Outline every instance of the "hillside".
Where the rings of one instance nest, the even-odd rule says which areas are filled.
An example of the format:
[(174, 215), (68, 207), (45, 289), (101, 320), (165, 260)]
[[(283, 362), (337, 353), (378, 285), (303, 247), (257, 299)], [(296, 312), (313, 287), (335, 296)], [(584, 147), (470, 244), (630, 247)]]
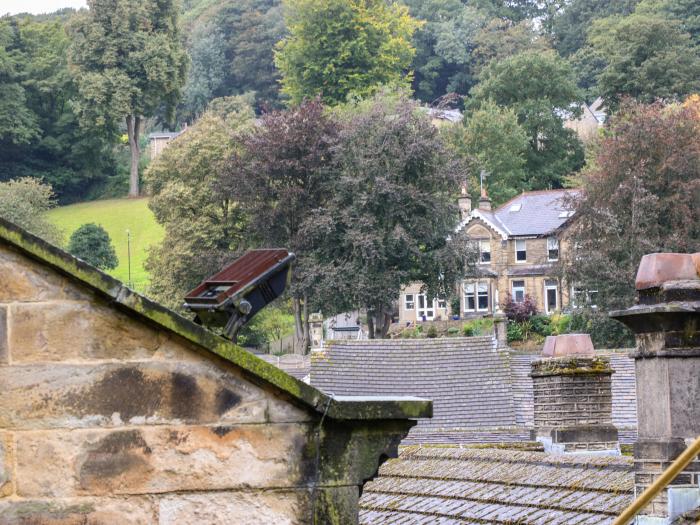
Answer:
[(115, 199), (82, 203), (56, 208), (47, 213), (50, 220), (65, 232), (66, 243), (72, 233), (83, 224), (92, 222), (100, 225), (106, 229), (112, 239), (119, 261), (119, 266), (109, 273), (124, 282), (128, 282), (127, 229), (130, 233), (131, 243), (131, 279), (136, 290), (142, 291), (148, 283), (149, 278), (144, 266), (148, 248), (162, 239), (164, 229), (156, 222), (152, 213), (147, 207), (148, 199)]

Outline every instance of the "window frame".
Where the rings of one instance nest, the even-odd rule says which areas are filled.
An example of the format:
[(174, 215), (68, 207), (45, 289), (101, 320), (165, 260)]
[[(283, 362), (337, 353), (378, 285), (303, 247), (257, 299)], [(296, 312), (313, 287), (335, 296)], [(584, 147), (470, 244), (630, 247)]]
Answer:
[[(412, 294), (404, 294), (404, 310), (408, 311), (412, 311), (415, 310), (416, 302), (415, 298), (415, 294), (411, 293)], [(409, 297), (411, 297), (411, 298), (409, 302)], [(409, 304), (411, 305), (409, 308)]]
[[(490, 300), (489, 285), (488, 281), (477, 281), (475, 289), (476, 289), (476, 300), (475, 305), (478, 312), (489, 312)], [(480, 301), (483, 296), (481, 288), (483, 284), (485, 290), (486, 306), (483, 308), (480, 307)]]
[[(543, 284), (544, 290), (544, 310), (547, 315), (549, 315), (557, 311), (561, 311), (561, 297), (559, 283), (555, 280), (545, 279)], [(555, 294), (555, 307), (552, 311), (549, 307), (548, 300), (548, 290), (554, 290)]]
[[(558, 238), (553, 236), (549, 236), (551, 237), (547, 237), (547, 258), (548, 262), (554, 262), (559, 260), (560, 256), (560, 243)], [(556, 244), (556, 248), (550, 248), (550, 241), (554, 241)], [(556, 249), (556, 257), (554, 258), (551, 257), (551, 252)]]
[[(520, 303), (524, 302), (526, 294), (526, 284), (525, 280), (511, 280), (511, 297), (513, 302)], [(518, 302), (516, 294), (518, 290), (522, 290), (522, 299)], [(522, 283), (522, 286), (516, 286), (515, 282), (516, 283)]]
[[(463, 289), (464, 305), (463, 312), (468, 313), (475, 312), (477, 303), (476, 302), (476, 294), (475, 281), (470, 281), (468, 282), (463, 282)], [(473, 302), (474, 308), (469, 308), (468, 288), (471, 288), (471, 298)]]
[[(491, 239), (478, 239), (478, 247), (479, 255), (478, 264), (491, 264)], [(486, 261), (483, 260), (483, 255), (488, 252), (488, 260)], [(485, 245), (488, 246), (488, 250), (484, 250), (481, 248)]]
[[(514, 248), (515, 262), (516, 264), (527, 263), (527, 239), (514, 239)], [(521, 260), (517, 257), (519, 257), (518, 252), (524, 252), (525, 258)], [(518, 248), (518, 243), (523, 243), (524, 249), (520, 250)]]

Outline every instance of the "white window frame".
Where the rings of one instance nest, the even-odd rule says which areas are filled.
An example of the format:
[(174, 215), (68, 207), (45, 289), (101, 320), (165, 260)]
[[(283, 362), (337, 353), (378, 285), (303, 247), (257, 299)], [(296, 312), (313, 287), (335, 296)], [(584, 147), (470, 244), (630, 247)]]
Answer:
[[(435, 319), (436, 315), (436, 300), (428, 300), (426, 294), (420, 293), (421, 294), (416, 294), (417, 318), (421, 322), (424, 314), (427, 321), (431, 321)], [(421, 297), (423, 299), (424, 307), (425, 308), (421, 308)]]
[[(556, 281), (544, 280), (544, 305), (545, 313), (548, 315), (554, 312), (561, 310), (561, 300), (559, 290), (559, 285)], [(549, 306), (548, 297), (548, 290), (554, 290), (555, 294), (555, 309), (550, 310)], [(555, 284), (548, 284), (548, 282), (552, 282)]]
[[(578, 309), (588, 305), (593, 309), (597, 308), (597, 306), (594, 302), (591, 296), (598, 293), (598, 290), (585, 290), (584, 288), (573, 286), (571, 288), (570, 303), (571, 309)], [(583, 297), (583, 303), (580, 302), (576, 297)]]
[(415, 309), (415, 294), (405, 294), (404, 297), (404, 309), (407, 311), (411, 311)]
[[(464, 307), (463, 311), (467, 313), (476, 312), (488, 312), (492, 303), (490, 286), (489, 281), (480, 281), (475, 281), (463, 282), (463, 287)], [(485, 291), (486, 303), (486, 307), (480, 307), (479, 300), (480, 297), (484, 297), (484, 293)], [(474, 308), (469, 308), (469, 296), (473, 300)]]
[[(525, 300), (526, 292), (526, 284), (525, 280), (511, 280), (511, 296), (513, 301), (517, 303), (521, 303)], [(521, 301), (517, 300), (516, 292), (521, 290), (523, 296)], [(522, 282), (522, 286), (515, 286), (515, 283), (519, 283)]]
[(447, 306), (446, 299), (437, 298), (437, 308), (439, 309), (446, 310), (447, 308)]
[[(491, 264), (491, 246), (490, 239), (483, 239), (478, 241), (478, 245), (479, 255), (478, 264), (485, 264), (483, 265)], [(488, 262), (483, 260), (483, 254), (488, 253), (489, 258)], [(484, 246), (488, 247), (484, 250)]]
[[(515, 251), (514, 249), (515, 258), (515, 262), (519, 264), (522, 263), (526, 263), (527, 261), (527, 243), (526, 239), (515, 239), (514, 242)], [(525, 259), (521, 259), (523, 260), (518, 259), (518, 252), (520, 251), (526, 252), (525, 253)], [(518, 249), (518, 243), (522, 243), (524, 247), (521, 251)]]
[[(550, 262), (558, 261), (560, 256), (560, 246), (559, 239), (555, 237), (547, 237), (547, 260)], [(556, 258), (550, 258), (550, 254), (552, 250), (556, 250)], [(550, 244), (555, 245), (555, 247), (550, 247)]]

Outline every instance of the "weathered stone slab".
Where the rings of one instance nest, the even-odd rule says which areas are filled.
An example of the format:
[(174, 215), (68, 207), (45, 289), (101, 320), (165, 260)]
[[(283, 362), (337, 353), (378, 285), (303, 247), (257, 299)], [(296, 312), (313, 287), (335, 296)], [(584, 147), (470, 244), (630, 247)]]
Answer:
[(17, 474), (16, 493), (23, 497), (67, 497), (83, 495), (116, 495), (254, 488), (280, 488), (305, 485), (313, 468), (314, 448), (308, 445), (310, 429), (303, 425), (265, 425), (166, 427), (143, 427), (124, 430), (33, 431), (17, 433)]
[[(0, 367), (0, 382), (3, 386), (3, 393), (0, 399), (0, 427), (18, 429), (114, 427), (130, 424), (224, 424), (261, 423), (267, 420), (268, 398), (273, 403), (275, 414), (281, 413), (284, 405), (271, 394), (245, 380), (238, 374), (225, 371), (207, 363), (148, 361), (87, 365), (43, 364)], [(291, 420), (295, 413), (293, 407), (288, 407)]]
[(299, 525), (310, 523), (307, 507), (309, 492), (304, 490), (299, 491), (249, 492), (235, 492), (192, 494), (185, 494), (165, 497), (160, 500), (160, 525), (192, 524), (205, 525), (218, 525), (224, 523), (235, 523), (239, 525)]
[(43, 361), (56, 361), (76, 359), (137, 359), (151, 356), (160, 344), (156, 331), (106, 306), (95, 303), (66, 301), (62, 302), (16, 304), (10, 306), (10, 339), (9, 344), (13, 362), (20, 363)]
[(28, 258), (8, 249), (4, 245), (0, 245), (0, 298), (0, 303), (9, 302), (24, 302), (83, 298), (87, 297), (82, 290), (68, 282), (68, 280), (45, 266), (39, 264)]
[(157, 504), (146, 498), (138, 497), (130, 498), (80, 498), (57, 500), (28, 500), (0, 501), (0, 525), (20, 524), (43, 525), (113, 525), (117, 523), (121, 525), (141, 525), (158, 523), (157, 510)]
[(8, 362), (8, 345), (7, 322), (7, 308), (4, 306), (0, 306), (0, 364), (4, 364)]
[(12, 452), (13, 446), (11, 434), (2, 432), (4, 433), (0, 433), (0, 497), (8, 496), (13, 492), (12, 479), (12, 461), (13, 463)]

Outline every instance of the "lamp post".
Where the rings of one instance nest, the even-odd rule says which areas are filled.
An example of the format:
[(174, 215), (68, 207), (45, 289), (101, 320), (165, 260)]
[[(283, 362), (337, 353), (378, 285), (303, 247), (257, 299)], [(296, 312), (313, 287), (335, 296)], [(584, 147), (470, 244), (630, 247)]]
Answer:
[(131, 281), (131, 265), (130, 244), (130, 230), (128, 229), (126, 230), (127, 238), (127, 251), (128, 273), (128, 284), (129, 288), (133, 288), (133, 285)]

